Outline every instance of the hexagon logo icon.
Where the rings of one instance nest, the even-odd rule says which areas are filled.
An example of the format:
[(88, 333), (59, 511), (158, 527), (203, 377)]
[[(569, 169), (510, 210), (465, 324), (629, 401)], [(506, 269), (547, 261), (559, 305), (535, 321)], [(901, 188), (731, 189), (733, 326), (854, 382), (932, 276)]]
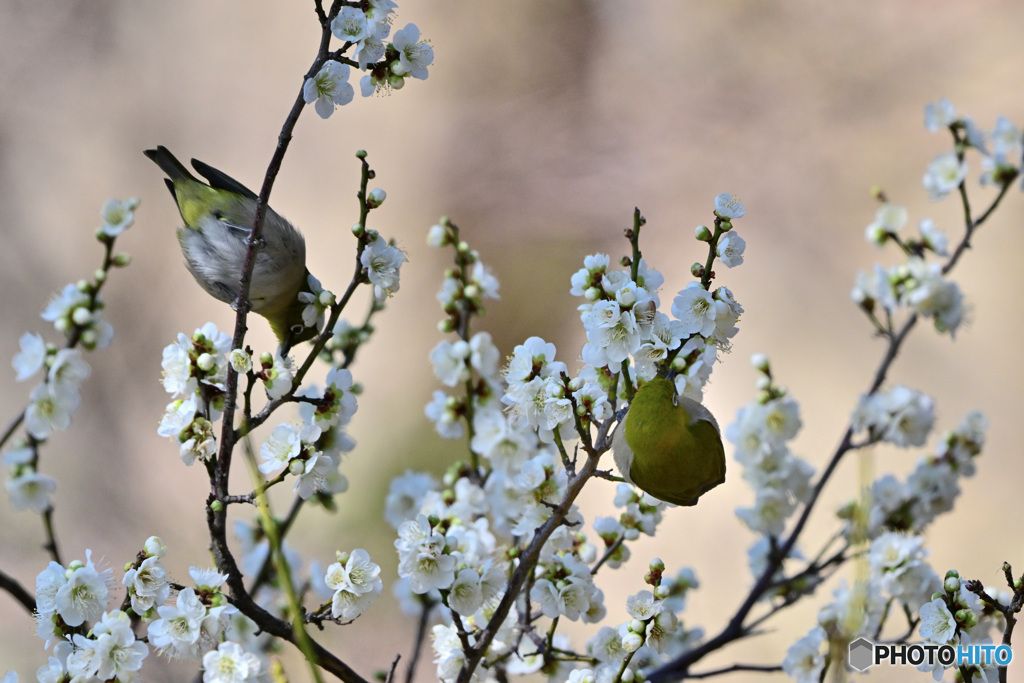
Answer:
[(850, 666), (860, 672), (866, 671), (873, 663), (873, 656), (874, 646), (872, 642), (864, 638), (859, 638), (849, 643), (849, 650), (848, 659)]

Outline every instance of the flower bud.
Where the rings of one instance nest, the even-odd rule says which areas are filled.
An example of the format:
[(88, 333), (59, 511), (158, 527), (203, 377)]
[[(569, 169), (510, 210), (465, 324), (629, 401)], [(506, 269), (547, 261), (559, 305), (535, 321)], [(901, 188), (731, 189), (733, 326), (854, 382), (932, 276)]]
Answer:
[(72, 320), (76, 325), (83, 326), (92, 321), (92, 314), (90, 310), (84, 306), (79, 306), (74, 309), (71, 315)]
[(438, 248), (444, 245), (447, 241), (447, 236), (445, 228), (440, 225), (435, 225), (430, 228), (427, 237), (427, 245), (434, 248)]
[(622, 648), (627, 652), (635, 652), (644, 643), (642, 638), (638, 633), (630, 631), (622, 639)]
[(695, 237), (698, 241), (707, 242), (711, 240), (712, 234), (708, 227), (704, 225), (700, 225), (695, 228), (694, 233)]
[(956, 593), (960, 588), (961, 584), (959, 578), (953, 576), (945, 579), (944, 584), (944, 588), (946, 592), (952, 593)]
[(150, 536), (144, 544), (144, 550), (148, 556), (153, 557), (161, 558), (167, 553), (167, 548), (160, 537), (156, 536)]

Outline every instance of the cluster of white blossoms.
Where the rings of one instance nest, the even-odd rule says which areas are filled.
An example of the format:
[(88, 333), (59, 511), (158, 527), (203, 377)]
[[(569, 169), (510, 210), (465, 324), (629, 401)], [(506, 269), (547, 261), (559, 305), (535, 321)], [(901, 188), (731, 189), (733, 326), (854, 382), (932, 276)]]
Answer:
[[(971, 477), (976, 470), (972, 459), (980, 454), (984, 445), (987, 422), (983, 415), (975, 411), (968, 414), (956, 429), (946, 432), (938, 439), (934, 453), (922, 456), (913, 471), (904, 483), (889, 473), (884, 475), (873, 483), (870, 497), (871, 507), (867, 517), (867, 537), (873, 538), (886, 531), (921, 533), (938, 515), (953, 510), (955, 498), (960, 494), (959, 477)], [(851, 519), (855, 509), (852, 504), (840, 514)], [(852, 527), (847, 530), (847, 535), (853, 532)]]
[(851, 423), (854, 433), (867, 432), (869, 440), (888, 442), (900, 447), (918, 447), (923, 446), (935, 422), (934, 402), (929, 396), (903, 386), (896, 386), (889, 389), (862, 396), (851, 418)]
[(370, 555), (364, 549), (357, 549), (350, 553), (338, 553), (336, 562), (328, 566), (324, 579), (326, 587), (333, 592), (331, 600), (331, 614), (333, 618), (351, 621), (370, 608), (376, 599), (383, 592), (383, 582), (380, 576), (380, 567), (370, 559)]
[[(428, 77), (428, 66), (434, 61), (433, 49), (428, 42), (420, 40), (419, 29), (412, 23), (397, 31), (388, 43), (397, 4), (391, 0), (369, 0), (365, 9), (346, 5), (331, 22), (331, 33), (344, 43), (343, 51), (351, 47), (355, 50), (349, 63), (368, 73), (362, 77), (360, 84), (361, 93), (365, 98), (383, 89), (400, 90), (408, 77), (424, 80)], [(303, 97), (306, 104), (313, 103), (317, 114), (325, 119), (332, 115), (337, 107), (350, 103), (354, 96), (354, 88), (348, 81), (350, 74), (350, 65), (333, 59), (324, 64), (317, 74), (304, 82)]]
[[(350, 422), (357, 408), (351, 372), (343, 368), (334, 368), (328, 373), (323, 391), (312, 385), (294, 393), (300, 400), (301, 427), (286, 423), (277, 426), (261, 446), (259, 470), (266, 475), (285, 469), (296, 478), (294, 489), (303, 500), (317, 493), (331, 495), (347, 490), (347, 480), (339, 471), (342, 452), (351, 450), (355, 443), (340, 430)], [(162, 364), (164, 388), (176, 398), (168, 405), (157, 434), (176, 439), (179, 444), (179, 456), (186, 465), (191, 465), (197, 458), (204, 461), (215, 455), (217, 446), (214, 425), (223, 410), (224, 384), (229, 363), (239, 370), (246, 371), (252, 367), (250, 355), (238, 349), (229, 351), (230, 337), (208, 322), (190, 337), (180, 333), (177, 342), (164, 348)], [(258, 374), (264, 384), (269, 398), (277, 400), (293, 389), (294, 371), (290, 357), (264, 355), (261, 359), (262, 369)]]
[[(122, 582), (128, 592), (122, 608), (107, 609), (114, 592), (112, 570), (97, 570), (87, 550), (85, 562), (74, 561), (66, 568), (53, 561), (36, 578), (36, 590), (38, 635), (46, 642), (47, 649), (56, 641), (47, 663), (38, 670), (39, 681), (81, 680), (134, 681), (151, 648), (173, 658), (204, 662), (204, 682), (256, 681), (264, 662), (250, 652), (261, 652), (266, 636), (256, 636), (256, 625), (229, 603), (219, 589), (226, 577), (216, 572), (193, 567), (189, 571), (195, 585), (181, 589), (173, 605), (164, 605), (171, 592), (171, 581), (161, 561), (167, 551), (159, 537), (148, 538), (136, 561), (127, 567)], [(232, 677), (217, 673), (226, 671), (224, 657), (235, 657), (251, 675)], [(131, 622), (137, 618), (147, 627), (148, 644), (136, 638)]]
[(93, 281), (84, 280), (67, 285), (51, 299), (41, 314), (67, 341), (63, 349), (46, 342), (40, 334), (27, 332), (20, 339), (20, 349), (11, 362), (18, 382), (27, 380), (44, 370), (43, 380), (32, 390), (23, 418), (28, 438), (3, 454), (1, 461), (9, 470), (4, 485), (16, 510), (30, 509), (40, 513), (50, 508), (50, 496), (56, 489), (56, 480), (37, 471), (36, 446), (52, 436), (54, 432), (69, 429), (73, 415), (81, 405), (80, 388), (91, 371), (78, 346), (91, 350), (108, 346), (113, 338), (113, 327), (103, 317), (104, 302), (99, 298), (100, 290), (107, 279), (109, 268), (126, 266), (130, 260), (127, 254), (112, 255), (112, 247), (116, 238), (134, 223), (134, 212), (140, 201), (134, 198), (122, 201), (111, 199), (104, 203), (100, 213), (102, 224), (95, 232), (96, 238), (108, 248), (103, 266), (96, 271)]
[[(727, 350), (742, 309), (726, 286), (706, 289), (714, 275), (695, 265), (691, 272), (699, 280), (677, 293), (669, 315), (659, 311), (663, 276), (640, 258), (617, 270), (607, 254), (591, 254), (571, 280), (571, 293), (587, 300), (579, 308), (587, 341), (582, 351), (583, 366), (573, 374), (557, 356), (556, 345), (534, 336), (515, 347), (504, 366), (488, 332), (469, 333), (469, 319), (483, 312), (483, 301), (497, 297), (499, 284), (447, 220), (429, 230), (428, 245), (454, 248), (456, 267), (447, 270), (438, 298), (447, 317), (440, 326), (441, 331), (458, 333), (458, 339), (441, 341), (429, 355), (438, 381), (455, 392), (436, 391), (425, 411), (443, 438), (468, 438), (471, 462), (456, 463), (441, 482), (413, 471), (393, 480), (384, 515), (398, 529), (399, 595), (412, 610), (440, 604), (442, 622), (432, 629), (438, 678), (452, 681), (466, 661), (465, 643), (475, 644), (483, 628), (496, 632), (485, 656), (488, 661), (501, 661), (509, 674), (527, 674), (541, 670), (558, 680), (613, 680), (621, 667), (632, 674), (688, 647), (697, 633), (683, 630), (675, 613), (683, 608), (682, 594), (697, 583), (690, 572), (631, 597), (626, 609), (631, 618), (618, 628), (605, 627), (585, 648), (597, 661), (591, 668), (575, 671), (527, 631), (543, 632), (536, 619), (601, 622), (609, 611), (593, 576), (600, 567), (618, 568), (630, 557), (629, 543), (644, 534), (653, 536), (668, 504), (620, 483), (614, 499), (620, 516), (595, 519), (596, 543), (586, 537), (582, 512), (571, 504), (542, 547), (524, 599), (513, 603), (503, 624), (490, 624), (521, 554), (565, 499), (577, 462), (567, 445), (612, 419), (625, 402), (626, 388), (672, 370), (678, 393), (699, 399), (721, 349)], [(696, 236), (728, 267), (743, 261), (744, 241), (734, 233), (731, 222), (745, 214), (742, 204), (728, 194), (716, 197), (715, 231), (701, 225)], [(547, 640), (558, 651), (573, 652), (567, 639), (553, 631)]]
[(768, 359), (759, 353), (752, 358), (752, 364), (761, 374), (757, 383), (763, 394), (739, 410), (736, 421), (726, 428), (726, 438), (735, 446), (735, 459), (743, 465), (743, 476), (755, 493), (754, 506), (737, 509), (736, 514), (751, 530), (763, 536), (750, 551), (751, 568), (757, 576), (763, 570), (765, 554), (770, 547), (769, 538), (778, 539), (785, 529), (786, 521), (811, 494), (810, 482), (815, 470), (807, 461), (793, 454), (788, 445), (796, 436), (802, 425), (798, 404), (783, 389), (772, 384), (772, 377)]
[[(799, 681), (818, 681), (826, 659), (827, 641), (847, 643), (859, 637), (875, 638), (885, 616), (894, 612), (886, 607), (892, 599), (909, 614), (918, 615), (921, 621), (920, 637), (935, 643), (951, 642), (953, 632), (958, 626), (966, 639), (958, 642), (991, 642), (990, 631), (1000, 627), (1001, 613), (978, 602), (977, 596), (947, 576), (946, 583), (956, 595), (936, 600), (943, 583), (928, 562), (922, 533), (938, 514), (950, 511), (960, 490), (958, 478), (975, 473), (973, 458), (981, 453), (988, 423), (979, 412), (968, 413), (958, 428), (942, 434), (932, 455), (923, 456), (905, 482), (887, 473), (873, 483), (867, 512), (850, 502), (838, 514), (849, 522), (843, 532), (848, 540), (864, 536), (870, 541), (867, 576), (850, 587), (844, 583), (835, 591), (835, 599), (819, 610), (819, 624), (790, 648), (783, 669)], [(929, 398), (901, 387), (862, 400), (853, 421), (868, 432), (871, 439), (891, 442), (902, 447), (922, 446), (934, 423), (932, 403)], [(941, 664), (934, 671), (937, 681), (943, 676)]]
[(176, 439), (179, 444), (179, 456), (186, 465), (192, 465), (197, 458), (205, 462), (216, 453), (217, 446), (213, 423), (217, 421), (222, 413), (231, 342), (230, 336), (218, 330), (214, 323), (209, 322), (189, 336), (179, 332), (177, 342), (164, 348), (162, 358), (162, 382), (165, 390), (175, 398), (167, 407), (157, 431), (159, 435)]
[[(840, 509), (839, 516), (848, 522), (843, 532), (847, 543), (869, 540), (866, 575), (850, 586), (841, 583), (832, 600), (819, 611), (818, 625), (791, 647), (782, 668), (798, 681), (818, 681), (826, 664), (829, 642), (843, 646), (858, 637), (877, 638), (890, 615), (905, 612), (912, 627), (919, 622), (919, 637), (933, 644), (992, 644), (992, 629), (1003, 629), (1003, 617), (996, 605), (983, 599), (952, 569), (942, 579), (928, 563), (922, 533), (938, 515), (951, 510), (960, 491), (959, 478), (975, 474), (974, 461), (984, 446), (987, 421), (981, 413), (971, 411), (957, 428), (940, 435), (933, 454), (924, 455), (904, 482), (888, 473), (873, 482), (869, 495)], [(883, 334), (891, 338), (897, 334), (891, 317), (902, 308), (933, 320), (936, 330), (954, 335), (964, 316), (963, 296), (958, 286), (944, 278), (949, 263), (927, 262), (926, 254), (950, 258), (949, 240), (928, 218), (919, 222), (919, 236), (906, 238), (900, 233), (907, 221), (907, 209), (890, 203), (879, 193), (882, 203), (866, 232), (867, 241), (880, 246), (894, 241), (907, 256), (907, 261), (887, 269), (876, 265), (872, 272), (859, 274), (852, 296)], [(923, 184), (934, 201), (962, 188), (967, 174), (966, 151), (973, 148), (983, 155), (981, 183), (1006, 187), (1019, 174), (1024, 146), (1020, 129), (1001, 116), (990, 134), (977, 127), (969, 117), (958, 117), (947, 99), (926, 106), (925, 125), (932, 131), (949, 128), (956, 142), (954, 150), (937, 156), (924, 175)], [(851, 418), (851, 433), (865, 435), (859, 448), (883, 441), (905, 449), (924, 446), (935, 424), (935, 403), (929, 396), (901, 385), (862, 396)], [(965, 665), (957, 673), (988, 681), (996, 680), (996, 668), (991, 660), (981, 665)], [(937, 662), (917, 667), (941, 681), (945, 668)], [(1010, 595), (1004, 591), (990, 597), (1004, 606), (1009, 605)], [(879, 307), (886, 315), (875, 317)], [(891, 610), (891, 602), (903, 609)]]

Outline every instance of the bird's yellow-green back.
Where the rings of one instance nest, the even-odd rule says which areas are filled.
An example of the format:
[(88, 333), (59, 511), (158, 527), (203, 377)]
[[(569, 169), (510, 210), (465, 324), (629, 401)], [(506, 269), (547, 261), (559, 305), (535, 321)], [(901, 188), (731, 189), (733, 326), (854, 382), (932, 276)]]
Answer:
[(674, 383), (664, 378), (655, 378), (640, 387), (633, 399), (624, 424), (624, 439), (633, 453), (629, 475), (633, 482), (643, 490), (659, 499), (680, 505), (694, 505), (701, 495), (724, 481), (725, 473), (724, 448), (716, 425), (698, 414), (699, 404), (675, 395)]

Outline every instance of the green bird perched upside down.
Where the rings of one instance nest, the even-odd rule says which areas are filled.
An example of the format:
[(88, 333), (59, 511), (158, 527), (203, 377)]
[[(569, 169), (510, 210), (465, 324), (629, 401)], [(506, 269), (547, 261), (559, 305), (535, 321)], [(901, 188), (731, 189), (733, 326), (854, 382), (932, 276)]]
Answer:
[[(195, 170), (210, 182), (205, 183), (195, 177), (163, 146), (143, 152), (169, 176), (165, 180), (185, 224), (176, 232), (189, 270), (204, 290), (219, 300), (230, 303), (236, 301), (245, 258), (248, 248), (247, 241), (255, 220), (257, 195), (236, 180), (196, 159), (191, 162)], [(268, 206), (261, 235), (263, 242), (257, 254), (250, 286), (249, 299), (253, 311), (267, 319), (285, 354), (294, 344), (310, 339), (318, 333), (316, 327), (305, 327), (302, 314), (306, 304), (298, 299), (299, 292), (310, 292), (309, 273), (305, 265), (305, 245), (303, 237), (294, 226)]]
[(684, 506), (696, 505), (699, 497), (725, 480), (725, 455), (718, 425), (712, 414), (701, 404), (688, 398), (676, 395), (674, 383), (668, 379), (658, 377), (643, 384), (634, 395), (625, 418), (618, 426), (613, 441), (613, 452), (616, 465), (626, 481), (660, 500)]

